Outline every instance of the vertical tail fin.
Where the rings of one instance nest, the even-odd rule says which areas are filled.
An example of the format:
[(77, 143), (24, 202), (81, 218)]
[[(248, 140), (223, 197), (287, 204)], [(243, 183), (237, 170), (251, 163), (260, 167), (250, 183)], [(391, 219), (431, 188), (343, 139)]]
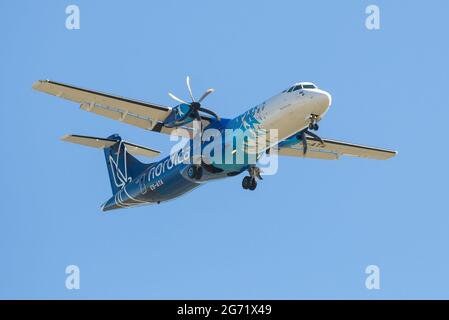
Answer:
[(113, 134), (107, 138), (103, 138), (79, 135), (65, 135), (60, 139), (64, 141), (91, 147), (104, 149), (105, 158), (108, 169), (113, 195), (128, 183), (143, 172), (150, 164), (144, 164), (137, 159), (132, 155), (139, 155), (149, 157), (154, 157), (160, 155), (159, 151), (152, 149), (128, 142), (122, 141), (121, 137), (117, 134)]
[(109, 140), (114, 140), (117, 142), (109, 147), (104, 149), (105, 159), (107, 164), (110, 181), (113, 195), (114, 194), (135, 177), (144, 171), (148, 165), (144, 164), (127, 152), (125, 143), (122, 140), (118, 134), (114, 134), (108, 137)]

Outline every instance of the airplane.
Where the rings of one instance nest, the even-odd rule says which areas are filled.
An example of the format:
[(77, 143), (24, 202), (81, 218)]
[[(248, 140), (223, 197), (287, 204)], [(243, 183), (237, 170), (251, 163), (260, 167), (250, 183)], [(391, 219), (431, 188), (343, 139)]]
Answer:
[[(204, 99), (215, 90), (210, 88), (196, 101), (190, 83), (190, 78), (186, 77), (186, 82), (191, 102), (187, 102), (171, 93), (168, 95), (178, 103), (175, 107), (171, 107), (135, 100), (48, 80), (39, 80), (31, 86), (36, 90), (78, 103), (81, 109), (90, 112), (154, 132), (177, 136), (185, 140), (185, 144), (161, 160), (145, 164), (135, 156), (142, 156), (152, 158), (160, 155), (159, 151), (122, 140), (117, 133), (104, 138), (71, 134), (62, 137), (62, 141), (103, 149), (108, 170), (113, 196), (101, 206), (102, 211), (139, 206), (149, 204), (158, 204), (178, 197), (209, 181), (235, 176), (245, 172), (249, 173), (242, 179), (242, 188), (248, 190), (256, 190), (258, 180), (262, 180), (261, 171), (256, 162), (263, 156), (274, 154), (293, 157), (333, 160), (346, 156), (383, 160), (395, 157), (396, 151), (353, 144), (335, 140), (321, 138), (315, 133), (319, 128), (319, 123), (329, 110), (332, 102), (331, 95), (311, 82), (301, 82), (293, 84), (286, 89), (234, 118), (222, 118), (213, 111), (202, 106)], [(258, 139), (256, 134), (248, 134), (246, 139), (232, 140), (222, 144), (221, 149), (231, 154), (230, 161), (206, 161), (203, 151), (214, 138), (207, 141), (200, 138), (199, 142), (200, 156), (195, 156), (193, 151), (196, 138), (208, 130), (220, 135), (230, 130), (239, 130), (244, 133), (252, 133), (264, 130), (276, 130), (277, 138)], [(243, 158), (236, 162), (236, 152), (243, 152)], [(257, 148), (249, 152), (249, 142)], [(250, 154), (256, 155), (250, 161)], [(221, 141), (218, 137), (215, 142)]]

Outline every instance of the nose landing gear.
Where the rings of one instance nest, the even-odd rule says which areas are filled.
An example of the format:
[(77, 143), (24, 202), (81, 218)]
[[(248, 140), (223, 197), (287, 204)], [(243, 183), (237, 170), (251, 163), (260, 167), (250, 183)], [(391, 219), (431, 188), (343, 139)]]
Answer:
[(249, 175), (250, 176), (245, 176), (242, 181), (242, 186), (244, 190), (248, 189), (252, 191), (256, 190), (257, 184), (257, 180), (255, 179), (264, 180), (261, 176), (261, 169), (257, 167), (251, 167), (248, 169)]
[(314, 114), (311, 114), (310, 118), (309, 119), (309, 127), (308, 125), (309, 130), (313, 130), (317, 131), (319, 128), (318, 122), (319, 118), (320, 117)]
[(319, 128), (317, 121), (319, 120), (319, 116), (314, 114), (311, 114), (308, 120), (310, 121), (309, 124), (308, 129), (304, 129), (300, 132), (298, 133), (296, 137), (298, 141), (302, 142), (303, 146), (303, 155), (305, 156), (307, 152), (308, 149), (307, 136), (309, 136), (315, 139), (321, 143), (324, 147), (324, 142), (319, 136), (312, 132), (310, 131), (312, 130), (317, 131)]

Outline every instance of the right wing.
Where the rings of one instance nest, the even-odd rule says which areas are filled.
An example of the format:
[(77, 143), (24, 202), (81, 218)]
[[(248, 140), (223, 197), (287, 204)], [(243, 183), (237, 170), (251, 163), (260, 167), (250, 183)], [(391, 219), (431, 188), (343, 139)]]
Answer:
[(308, 149), (306, 155), (303, 154), (303, 146), (301, 142), (285, 147), (280, 146), (277, 150), (279, 155), (292, 156), (306, 158), (311, 158), (331, 160), (336, 160), (343, 156), (349, 156), (367, 158), (381, 160), (385, 160), (395, 156), (398, 152), (390, 150), (377, 148), (354, 144), (328, 139), (323, 139), (324, 144), (315, 138), (307, 137), (307, 141)]
[[(186, 137), (191, 138), (192, 128), (188, 126), (180, 127), (185, 130), (179, 130), (175, 133), (173, 128), (164, 127), (163, 122), (171, 112), (171, 108), (159, 105), (126, 98), (81, 88), (48, 80), (39, 80), (33, 84), (33, 89), (52, 95), (66, 99), (80, 104), (80, 109), (95, 113), (118, 121), (127, 123), (147, 130), (168, 134), (173, 134)], [(202, 120), (203, 126), (207, 125), (211, 122), (211, 118), (202, 115)]]

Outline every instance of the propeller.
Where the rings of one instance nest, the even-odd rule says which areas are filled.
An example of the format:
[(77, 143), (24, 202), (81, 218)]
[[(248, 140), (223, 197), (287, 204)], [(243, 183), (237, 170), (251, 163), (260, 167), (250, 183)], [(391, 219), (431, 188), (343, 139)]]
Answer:
[(306, 129), (300, 132), (300, 133), (297, 137), (299, 140), (300, 138), (303, 144), (303, 155), (306, 155), (308, 148), (307, 140), (307, 136), (309, 136), (318, 140), (323, 146), (324, 144), (324, 143), (322, 139), (319, 136), (312, 132)]
[(173, 94), (169, 92), (168, 95), (174, 100), (181, 103), (186, 104), (190, 106), (190, 111), (186, 114), (188, 115), (192, 114), (194, 119), (198, 120), (201, 124), (201, 119), (200, 112), (206, 113), (214, 117), (218, 120), (221, 118), (213, 111), (208, 109), (201, 106), (201, 102), (210, 94), (214, 92), (214, 89), (210, 88), (205, 91), (198, 101), (196, 101), (193, 95), (190, 83), (190, 78), (188, 75), (186, 78), (186, 83), (189, 93), (192, 102), (189, 103), (179, 98)]

